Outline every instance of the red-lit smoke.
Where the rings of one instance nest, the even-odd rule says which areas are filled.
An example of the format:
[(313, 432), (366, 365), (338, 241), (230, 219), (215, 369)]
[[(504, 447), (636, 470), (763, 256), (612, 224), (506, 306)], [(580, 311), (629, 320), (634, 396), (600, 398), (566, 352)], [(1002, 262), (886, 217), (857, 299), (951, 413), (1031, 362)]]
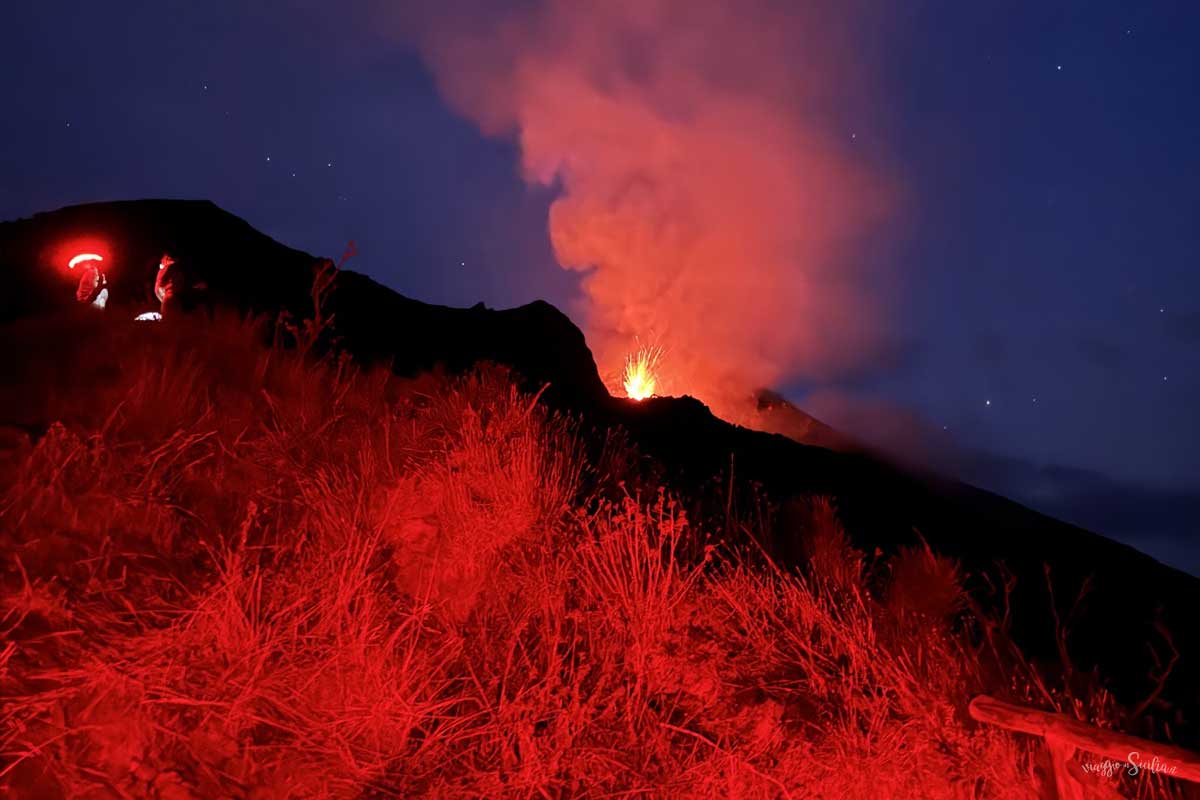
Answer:
[(659, 394), (694, 394), (724, 410), (756, 388), (794, 377), (821, 377), (852, 367), (872, 352), (879, 332), (879, 317), (857, 247), (888, 206), (880, 181), (857, 159), (852, 128), (834, 121), (862, 85), (849, 42), (846, 13), (766, 0), (610, 0), (601, 3), (537, 0), (503, 11), (478, 2), (458, 0), (420, 16), (416, 43), (448, 101), (488, 134), (517, 136), (525, 179), (561, 188), (548, 220), (553, 246), (563, 268), (582, 270), (583, 304), (578, 310), (601, 371), (613, 387), (636, 340), (663, 347)]

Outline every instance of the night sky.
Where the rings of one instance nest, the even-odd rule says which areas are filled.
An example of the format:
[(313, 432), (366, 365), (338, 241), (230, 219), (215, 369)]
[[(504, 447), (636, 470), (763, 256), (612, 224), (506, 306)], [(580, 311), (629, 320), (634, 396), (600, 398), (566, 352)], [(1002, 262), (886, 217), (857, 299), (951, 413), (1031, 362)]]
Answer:
[[(869, 99), (848, 96), (843, 115), (848, 152), (893, 177), (900, 203), (870, 254), (899, 278), (883, 287), (893, 357), (836, 379), (783, 386), (785, 393), (821, 418), (892, 449), (905, 450), (1028, 505), (1124, 540), (1183, 569), (1200, 573), (1200, 297), (1200, 3), (926, 2), (863, 20), (853, 45), (875, 74)], [(558, 267), (546, 232), (554, 189), (524, 183), (514, 140), (486, 137), (447, 106), (427, 68), (380, 5), (216, 2), (59, 2), (5, 3), (0, 13), (5, 114), (0, 119), (0, 218), (12, 219), (78, 202), (149, 197), (208, 198), (286, 244), (319, 254), (337, 254), (353, 238), (361, 254), (352, 266), (407, 295), (436, 303), (506, 307), (542, 297), (569, 311), (578, 294), (578, 274)]]

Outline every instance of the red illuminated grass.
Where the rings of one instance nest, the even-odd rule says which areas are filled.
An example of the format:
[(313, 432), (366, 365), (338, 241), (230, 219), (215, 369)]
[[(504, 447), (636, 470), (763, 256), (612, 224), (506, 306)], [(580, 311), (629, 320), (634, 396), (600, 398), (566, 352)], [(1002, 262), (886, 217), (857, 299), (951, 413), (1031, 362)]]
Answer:
[(603, 501), (593, 488), (620, 478), (588, 471), (572, 427), (517, 391), (501, 370), (407, 381), (256, 345), (249, 327), (220, 321), (211, 324), (105, 328), (88, 321), (20, 364), (22, 392), (2, 399), (32, 439), (11, 427), (0, 466), (5, 573), (3, 603), (3, 786), (16, 797), (655, 797), (1035, 798), (1037, 762), (1027, 743), (969, 722), (964, 709), (974, 692), (1012, 688), (988, 685), (982, 654), (955, 623), (962, 598), (955, 566), (923, 551), (902, 555), (890, 568), (896, 579), (876, 588), (826, 502), (812, 504), (808, 570), (790, 573), (707, 546), (667, 494)]

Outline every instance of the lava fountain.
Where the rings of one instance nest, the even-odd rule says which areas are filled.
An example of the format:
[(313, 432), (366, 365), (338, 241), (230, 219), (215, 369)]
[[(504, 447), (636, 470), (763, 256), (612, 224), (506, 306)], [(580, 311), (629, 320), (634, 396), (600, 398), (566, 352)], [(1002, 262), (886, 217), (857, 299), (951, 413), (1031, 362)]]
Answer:
[(658, 366), (662, 353), (662, 349), (658, 347), (644, 347), (627, 357), (624, 372), (623, 386), (628, 398), (638, 401), (651, 397), (655, 394), (658, 378)]

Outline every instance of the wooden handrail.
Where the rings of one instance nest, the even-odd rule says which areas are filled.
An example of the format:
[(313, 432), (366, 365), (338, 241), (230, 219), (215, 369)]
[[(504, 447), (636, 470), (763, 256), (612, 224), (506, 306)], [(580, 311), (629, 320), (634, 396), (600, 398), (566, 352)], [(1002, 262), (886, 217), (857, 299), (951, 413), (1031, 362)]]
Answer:
[(1064, 747), (1068, 758), (1076, 748), (1148, 771), (1156, 772), (1172, 777), (1200, 783), (1200, 754), (1175, 746), (1155, 742), (1114, 731), (1096, 727), (1064, 715), (1033, 709), (981, 695), (974, 698), (969, 705), (969, 713), (975, 720), (1014, 731), (1044, 737), (1055, 756), (1055, 770), (1066, 769), (1067, 764), (1059, 764)]

